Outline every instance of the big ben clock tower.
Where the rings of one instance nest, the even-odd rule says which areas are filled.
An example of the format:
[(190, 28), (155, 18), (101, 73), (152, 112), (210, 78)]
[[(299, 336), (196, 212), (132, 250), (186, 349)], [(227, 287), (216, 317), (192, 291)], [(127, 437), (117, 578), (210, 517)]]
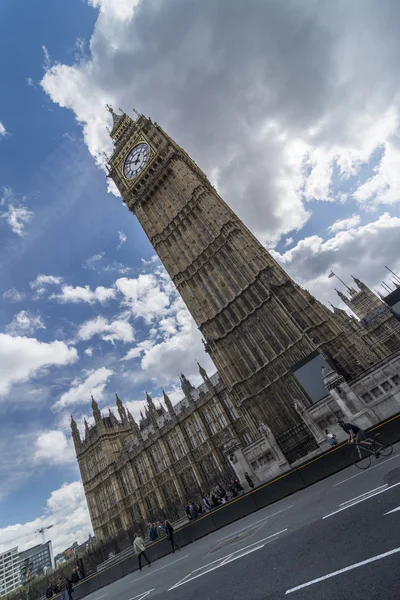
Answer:
[(292, 367), (316, 349), (346, 376), (352, 377), (371, 365), (379, 357), (356, 333), (346, 332), (330, 311), (293, 281), (218, 194), (206, 176), (186, 152), (155, 123), (140, 114), (135, 121), (125, 114), (118, 115), (109, 107), (113, 120), (111, 135), (115, 148), (109, 163), (109, 176), (113, 179), (130, 211), (135, 214), (192, 315), (206, 342), (206, 348), (236, 402), (249, 417), (255, 427), (264, 422), (271, 428), (284, 453), (288, 456), (296, 446), (298, 455), (306, 454), (313, 449), (314, 439), (294, 407), (295, 398), (307, 406), (310, 401), (292, 373)]

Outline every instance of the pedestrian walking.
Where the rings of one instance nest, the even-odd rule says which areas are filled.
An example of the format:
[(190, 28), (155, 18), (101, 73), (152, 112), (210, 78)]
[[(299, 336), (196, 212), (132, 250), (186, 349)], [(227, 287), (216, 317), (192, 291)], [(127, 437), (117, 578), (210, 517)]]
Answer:
[(247, 482), (250, 488), (253, 489), (254, 487), (254, 483), (251, 478), (247, 472), (244, 473)]
[(139, 570), (141, 571), (142, 567), (141, 560), (143, 555), (144, 558), (147, 562), (149, 568), (151, 565), (151, 563), (145, 550), (145, 547), (143, 539), (135, 533), (133, 545), (134, 549), (134, 550), (138, 557)]
[(65, 578), (60, 576), (59, 580), (58, 581), (58, 589), (61, 595), (59, 600), (68, 600), (69, 596), (68, 595), (68, 586), (67, 582)]
[(167, 539), (171, 542), (172, 550), (173, 554), (175, 551), (175, 547), (178, 551), (179, 550), (181, 549), (179, 545), (175, 542), (174, 537), (174, 531), (173, 527), (168, 520), (165, 520), (165, 530)]

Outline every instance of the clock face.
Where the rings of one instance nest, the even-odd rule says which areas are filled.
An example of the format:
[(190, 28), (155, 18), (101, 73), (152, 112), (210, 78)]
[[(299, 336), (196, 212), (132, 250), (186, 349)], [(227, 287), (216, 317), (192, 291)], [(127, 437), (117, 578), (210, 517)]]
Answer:
[(133, 147), (133, 148), (129, 153), (125, 161), (124, 168), (124, 176), (128, 179), (133, 179), (141, 173), (145, 167), (150, 157), (150, 148), (148, 144), (144, 142), (141, 142)]

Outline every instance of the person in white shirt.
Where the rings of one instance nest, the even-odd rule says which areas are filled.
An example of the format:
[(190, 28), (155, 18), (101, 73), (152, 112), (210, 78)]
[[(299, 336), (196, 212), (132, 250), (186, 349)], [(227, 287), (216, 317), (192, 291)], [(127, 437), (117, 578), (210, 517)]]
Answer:
[(148, 564), (148, 567), (150, 567), (151, 563), (145, 550), (145, 547), (144, 542), (142, 538), (136, 534), (135, 533), (133, 545), (134, 549), (134, 550), (138, 557), (139, 568), (140, 572), (142, 568), (141, 562), (142, 556), (144, 557)]

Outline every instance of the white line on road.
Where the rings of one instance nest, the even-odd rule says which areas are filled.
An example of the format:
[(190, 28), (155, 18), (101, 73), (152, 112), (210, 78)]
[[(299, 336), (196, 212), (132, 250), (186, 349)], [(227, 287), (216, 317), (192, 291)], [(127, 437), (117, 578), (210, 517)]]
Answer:
[(105, 597), (109, 594), (105, 593), (107, 594), (104, 594), (93, 599), (94, 600), (100, 600), (100, 599)]
[(400, 506), (396, 508), (385, 513), (383, 514), (386, 515), (391, 514), (396, 512), (399, 511), (400, 511)]
[(285, 592), (286, 595), (320, 582), (333, 577), (357, 568), (365, 565), (382, 559), (392, 555), (396, 553), (400, 552), (400, 547), (360, 562), (349, 566), (313, 580), (290, 589)]
[(351, 504), (344, 506), (341, 508), (323, 517), (323, 519), (329, 518), (330, 517), (340, 512), (358, 504), (362, 502), (380, 494), (386, 492), (395, 487), (399, 485), (400, 485), (400, 482), (393, 484), (393, 485), (374, 493), (367, 496)]
[(295, 505), (291, 505), (287, 507), (270, 515), (251, 524), (228, 535), (220, 538), (215, 542), (217, 543), (228, 538), (233, 537), (239, 533), (257, 525), (258, 524), (289, 509), (293, 507)]
[(159, 568), (154, 570), (150, 568), (150, 572), (145, 575), (144, 575), (133, 580), (132, 583), (133, 583), (151, 575), (172, 565), (188, 557), (190, 555), (186, 555), (182, 557), (165, 565)]
[(391, 460), (393, 460), (397, 458), (400, 458), (400, 455), (395, 455), (390, 458), (381, 461), (377, 464), (361, 472), (351, 476), (333, 485), (333, 487), (339, 486), (340, 485), (354, 478), (367, 473), (374, 469), (379, 467)]
[(170, 591), (219, 568), (262, 548), (268, 543), (278, 539), (279, 534), (283, 533), (288, 530), (286, 529), (271, 535), (255, 543), (234, 552), (224, 557), (219, 558), (214, 561), (192, 571), (186, 576), (170, 588), (167, 590)]
[(340, 506), (342, 506), (353, 503), (356, 500), (360, 498), (363, 498), (379, 490), (381, 490), (387, 487), (389, 485), (387, 484), (384, 485), (369, 491), (365, 493), (360, 495), (340, 504)]
[(156, 589), (154, 588), (152, 589), (147, 591), (134, 597), (128, 600), (142, 600), (146, 597), (153, 591)]

